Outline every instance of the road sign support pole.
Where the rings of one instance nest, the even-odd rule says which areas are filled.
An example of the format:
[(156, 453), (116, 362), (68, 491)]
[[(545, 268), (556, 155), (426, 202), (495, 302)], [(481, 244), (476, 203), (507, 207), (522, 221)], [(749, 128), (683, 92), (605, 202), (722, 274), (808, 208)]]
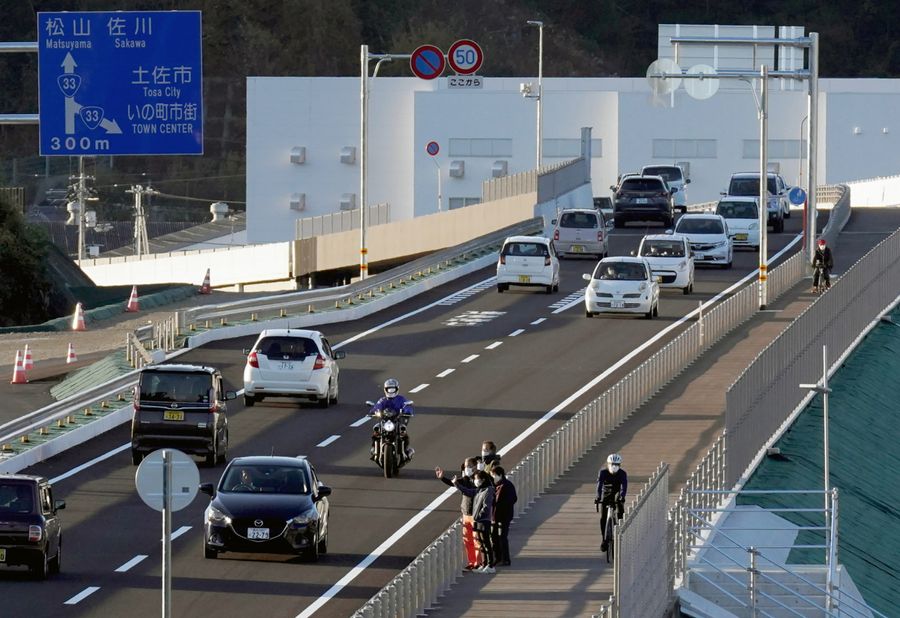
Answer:
[(440, 166), (437, 161), (435, 157), (432, 157), (432, 160), (436, 168), (437, 174), (437, 198), (438, 212), (442, 212), (442, 175)]
[[(759, 110), (760, 126), (760, 170), (759, 193), (759, 216), (760, 236), (759, 259), (759, 309), (765, 309), (767, 305), (767, 225), (768, 203), (768, 154), (767, 150), (768, 128), (768, 65), (762, 64), (760, 75), (760, 106)], [(781, 201), (779, 197), (778, 206), (781, 209)]]
[(817, 202), (817, 188), (818, 116), (819, 34), (812, 31), (809, 35), (810, 42), (809, 51), (809, 67), (808, 132), (807, 155), (807, 181), (806, 236), (804, 249), (807, 264), (811, 267), (815, 253)]
[(162, 539), (162, 618), (171, 618), (171, 613), (171, 494), (172, 472), (172, 453), (168, 450), (163, 450), (163, 482)]
[(360, 54), (361, 70), (360, 103), (361, 107), (360, 116), (360, 228), (360, 279), (364, 280), (367, 276), (367, 258), (366, 233), (367, 219), (366, 215), (367, 193), (367, 127), (368, 105), (368, 66), (369, 54), (367, 45), (362, 45)]
[(542, 79), (543, 69), (542, 71), (543, 59), (543, 22), (539, 27), (539, 54), (538, 77), (537, 119), (537, 147), (536, 151), (537, 169), (539, 170), (542, 164), (542, 106), (543, 100)]

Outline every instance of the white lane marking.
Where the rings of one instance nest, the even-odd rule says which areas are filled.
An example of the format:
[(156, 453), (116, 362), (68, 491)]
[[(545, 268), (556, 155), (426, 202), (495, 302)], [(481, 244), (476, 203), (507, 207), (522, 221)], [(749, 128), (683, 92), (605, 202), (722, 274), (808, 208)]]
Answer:
[(455, 369), (453, 368), (449, 368), (440, 373), (436, 375), (436, 377), (441, 378), (443, 378), (449, 375), (455, 371)]
[(524, 332), (526, 331), (523, 329), (518, 329), (507, 335), (510, 337), (515, 337)]
[[(549, 306), (552, 309), (564, 310), (571, 305), (574, 301), (583, 300), (586, 288), (582, 286), (582, 288), (570, 294)], [(554, 315), (560, 311), (553, 311)]]
[(546, 321), (547, 318), (539, 318), (529, 324), (534, 325), (538, 325), (545, 321)]
[(174, 540), (188, 532), (193, 526), (182, 526), (171, 534), (170, 540)]
[(95, 592), (101, 588), (97, 586), (90, 586), (85, 589), (81, 592), (64, 602), (64, 604), (69, 605), (74, 605), (78, 603)]
[(486, 350), (491, 350), (495, 349), (501, 345), (502, 345), (502, 341), (496, 341), (491, 344), (485, 347)]
[(463, 363), (469, 363), (479, 357), (479, 354), (473, 354), (460, 361)]
[(58, 476), (50, 479), (50, 483), (54, 484), (72, 476), (100, 462), (104, 461), (125, 450), (130, 449), (131, 443), (129, 442), (113, 449)]
[(441, 323), (446, 326), (478, 326), (488, 322), (504, 314), (506, 312), (484, 311), (467, 311), (462, 314), (453, 317)]
[(427, 383), (423, 383), (408, 391), (408, 392), (412, 394), (417, 393), (423, 390), (429, 386), (429, 384)]
[(366, 424), (370, 417), (368, 416), (364, 416), (350, 425), (352, 427), (358, 427), (362, 425)]
[(455, 293), (437, 302), (443, 306), (449, 306), (455, 304), (464, 300), (475, 294), (494, 286), (496, 277), (492, 277), (466, 289)]
[(331, 435), (331, 436), (327, 438), (315, 446), (320, 447), (325, 447), (332, 443), (341, 437), (339, 436), (341, 435)]
[(569, 300), (565, 304), (559, 307), (552, 312), (553, 315), (558, 314), (567, 310), (572, 307), (584, 302), (584, 291), (582, 291), (577, 297), (571, 300), (565, 299), (563, 300)]
[(135, 566), (144, 560), (149, 557), (146, 555), (138, 555), (133, 558), (122, 565), (115, 570), (115, 572), (123, 573), (128, 571)]
[[(309, 618), (339, 592), (362, 573), (370, 565), (429, 514), (437, 508), (451, 496), (455, 495), (455, 488), (448, 488), (383, 542), (295, 618)], [(699, 308), (669, 326), (633, 351), (624, 358), (587, 384), (529, 427), (507, 445), (497, 452), (501, 455), (506, 454), (561, 410), (633, 357), (643, 351), (667, 333), (699, 312)], [(703, 308), (708, 310), (711, 305), (730, 292), (757, 275), (753, 272), (705, 303)], [(798, 236), (780, 252), (771, 258), (770, 263), (799, 241), (802, 237)]]

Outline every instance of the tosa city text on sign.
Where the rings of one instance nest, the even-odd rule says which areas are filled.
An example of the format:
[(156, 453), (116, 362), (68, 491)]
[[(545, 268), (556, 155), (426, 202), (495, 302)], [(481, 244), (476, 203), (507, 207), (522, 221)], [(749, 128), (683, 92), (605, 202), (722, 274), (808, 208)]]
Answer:
[(203, 154), (203, 130), (201, 16), (199, 11), (125, 11), (121, 12), (38, 12), (40, 151), (41, 156), (102, 155), (168, 155)]

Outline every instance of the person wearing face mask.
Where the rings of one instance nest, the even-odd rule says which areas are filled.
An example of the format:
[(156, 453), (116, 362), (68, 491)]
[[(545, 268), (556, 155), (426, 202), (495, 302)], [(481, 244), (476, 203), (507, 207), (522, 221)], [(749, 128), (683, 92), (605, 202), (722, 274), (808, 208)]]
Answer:
[[(467, 562), (464, 571), (471, 571), (479, 567), (480, 561), (477, 555), (472, 510), (473, 497), (463, 493), (460, 506), (463, 535), (462, 538), (464, 551)], [(475, 486), (473, 480), (476, 470), (476, 459), (468, 458), (463, 463), (461, 469), (462, 475), (457, 479), (459, 484), (473, 490)], [(454, 483), (444, 475), (444, 471), (439, 467), (435, 467), (435, 473), (437, 478), (447, 485), (453, 487)]]
[(496, 445), (491, 441), (485, 441), (482, 445), (481, 456), (477, 458), (479, 462), (477, 466), (479, 471), (484, 471), (490, 474), (493, 466), (500, 464), (501, 458), (496, 452)]
[(481, 549), (481, 565), (473, 572), (484, 573), (495, 573), (496, 557), (491, 540), (491, 528), (494, 506), (495, 492), (490, 475), (483, 471), (477, 471), (474, 476), (474, 488), (470, 489), (460, 485), (460, 480), (454, 476), (452, 482), (460, 492), (473, 497), (472, 511), (474, 522), (474, 527)]
[(491, 473), (495, 491), (494, 512), (492, 531), (492, 542), (498, 565), (507, 566), (511, 565), (508, 537), (509, 527), (514, 515), (514, 506), (517, 501), (516, 489), (512, 482), (506, 478), (505, 471), (501, 466), (495, 464)]
[[(606, 529), (607, 508), (613, 505), (616, 509), (617, 517), (620, 521), (624, 513), (624, 504), (627, 491), (627, 474), (621, 466), (622, 460), (621, 455), (614, 453), (607, 456), (607, 464), (605, 468), (601, 469), (598, 475), (596, 504), (600, 505), (601, 519), (601, 532)], [(607, 545), (604, 539), (601, 545), (601, 551), (606, 551)]]

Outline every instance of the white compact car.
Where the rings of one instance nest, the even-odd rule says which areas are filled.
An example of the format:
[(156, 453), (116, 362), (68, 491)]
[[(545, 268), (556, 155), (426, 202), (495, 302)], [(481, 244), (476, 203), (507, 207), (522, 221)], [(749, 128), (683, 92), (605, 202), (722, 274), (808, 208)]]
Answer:
[(500, 293), (508, 290), (510, 286), (522, 286), (541, 287), (549, 294), (558, 290), (560, 273), (559, 261), (552, 242), (546, 237), (514, 236), (506, 239), (501, 250), (497, 266), (497, 288)]
[(333, 351), (326, 338), (319, 331), (290, 329), (268, 329), (262, 331), (248, 356), (243, 376), (245, 405), (250, 407), (264, 398), (273, 397), (301, 398), (316, 402), (324, 408), (337, 403), (339, 392), (339, 368), (336, 361), (345, 357), (344, 351)]
[(677, 165), (650, 165), (642, 167), (641, 175), (656, 175), (660, 176), (665, 180), (669, 187), (675, 190), (673, 197), (674, 207), (680, 210), (684, 213), (687, 209), (686, 185), (690, 184), (691, 180), (685, 177), (682, 167)]
[(678, 221), (674, 232), (688, 237), (696, 264), (705, 264), (720, 265), (726, 268), (731, 268), (733, 259), (733, 247), (727, 223), (723, 217), (717, 214), (684, 214)]
[(556, 226), (553, 235), (553, 244), (560, 259), (568, 255), (578, 256), (588, 254), (602, 258), (608, 254), (608, 243), (605, 219), (601, 211), (594, 209), (565, 209), (560, 214), (558, 220), (554, 219), (552, 223)]
[(732, 196), (721, 199), (717, 206), (716, 213), (724, 218), (735, 247), (750, 247), (758, 251), (760, 247), (760, 236), (758, 198), (754, 197), (741, 197)]
[(648, 319), (658, 315), (659, 289), (659, 278), (653, 275), (649, 262), (641, 257), (610, 257), (599, 261), (592, 274), (583, 274), (584, 280), (589, 282), (585, 294), (585, 313), (588, 318), (600, 313), (641, 313)]
[(652, 275), (660, 277), (660, 287), (680, 289), (685, 294), (689, 294), (693, 291), (694, 275), (694, 259), (687, 237), (679, 234), (659, 234), (644, 236), (640, 244), (637, 255), (647, 260), (651, 267)]

